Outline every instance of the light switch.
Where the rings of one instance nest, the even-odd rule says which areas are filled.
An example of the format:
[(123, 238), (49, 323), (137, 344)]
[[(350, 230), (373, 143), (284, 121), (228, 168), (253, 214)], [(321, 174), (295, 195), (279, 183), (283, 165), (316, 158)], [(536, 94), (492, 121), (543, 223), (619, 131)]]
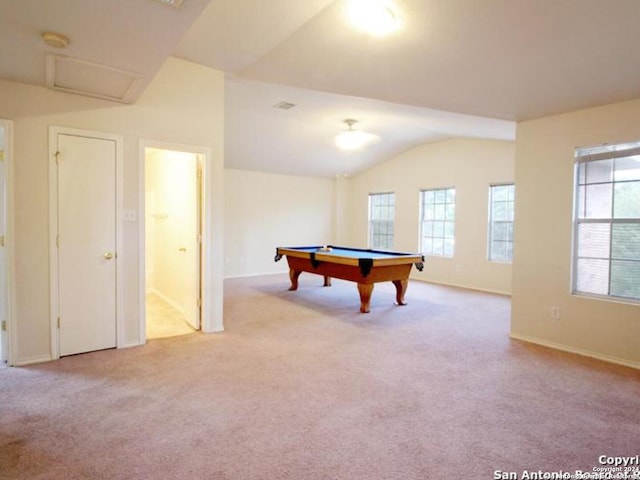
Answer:
[(136, 222), (137, 220), (137, 212), (134, 210), (124, 210), (123, 215), (123, 220), (129, 222)]

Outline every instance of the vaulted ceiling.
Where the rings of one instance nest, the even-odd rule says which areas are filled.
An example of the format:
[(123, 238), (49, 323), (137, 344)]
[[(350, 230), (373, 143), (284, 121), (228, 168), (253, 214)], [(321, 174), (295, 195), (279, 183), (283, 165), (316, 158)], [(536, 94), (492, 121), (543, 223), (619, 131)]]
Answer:
[[(459, 136), (508, 140), (515, 138), (515, 122), (640, 97), (640, 61), (638, 57), (640, 0), (393, 0), (403, 25), (396, 33), (381, 39), (351, 28), (344, 11), (349, 0), (187, 0), (177, 9), (155, 0), (0, 0), (0, 78), (43, 85), (45, 79), (44, 54), (59, 52), (41, 42), (42, 31), (58, 31), (71, 39), (63, 54), (141, 75), (134, 98), (142, 92), (169, 55), (223, 70), (227, 75), (226, 90), (225, 163), (227, 167), (316, 176), (352, 175), (425, 142)], [(347, 153), (337, 150), (332, 139), (345, 128), (345, 118), (356, 118), (360, 127), (381, 137), (379, 141), (363, 151)], [(282, 100), (296, 105), (287, 111), (273, 107)]]

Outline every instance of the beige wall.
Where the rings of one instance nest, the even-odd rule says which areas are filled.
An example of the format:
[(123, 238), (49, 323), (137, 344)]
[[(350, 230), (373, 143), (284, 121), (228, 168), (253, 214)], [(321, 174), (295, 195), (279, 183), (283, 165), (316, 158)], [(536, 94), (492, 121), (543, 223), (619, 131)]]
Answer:
[(395, 250), (414, 252), (419, 251), (419, 193), (421, 189), (456, 187), (455, 253), (453, 258), (427, 257), (424, 272), (412, 271), (412, 278), (434, 282), (503, 293), (511, 292), (511, 264), (488, 262), (487, 255), (488, 193), (490, 184), (513, 182), (514, 146), (513, 142), (469, 139), (453, 139), (420, 146), (402, 154), (350, 180), (351, 188), (350, 228), (348, 236), (350, 245), (367, 247), (368, 194), (379, 192), (395, 192)]
[[(516, 156), (516, 199), (515, 252), (512, 303), (512, 336), (614, 361), (640, 367), (640, 305), (615, 302), (571, 295), (570, 290), (574, 149), (579, 146), (636, 141), (640, 138), (640, 100), (627, 102), (520, 123), (517, 129)], [(552, 306), (560, 307), (560, 318), (554, 321), (549, 313)]]
[(289, 271), (285, 259), (274, 263), (275, 249), (280, 246), (295, 246), (325, 244), (333, 243), (335, 235), (335, 187), (333, 179), (281, 175), (230, 169), (225, 169), (225, 276), (231, 277), (284, 272)]
[[(16, 347), (11, 353), (13, 362), (20, 364), (46, 360), (51, 357), (49, 301), (49, 253), (48, 132), (51, 125), (119, 134), (124, 136), (124, 209), (137, 211), (140, 192), (138, 172), (139, 162), (139, 140), (146, 139), (206, 147), (211, 150), (213, 168), (209, 173), (212, 186), (213, 239), (211, 245), (214, 275), (211, 285), (211, 293), (215, 303), (212, 307), (212, 318), (204, 322), (222, 324), (222, 302), (223, 202), (222, 189), (224, 113), (224, 78), (221, 72), (172, 58), (165, 64), (151, 84), (135, 105), (124, 105), (52, 91), (44, 88), (0, 81), (0, 116), (14, 121), (15, 159), (15, 262), (16, 302), (13, 322)], [(138, 226), (136, 222), (125, 222), (123, 226), (124, 252), (119, 252), (120, 263), (124, 268), (124, 289), (125, 345), (136, 345), (140, 340), (138, 257)]]

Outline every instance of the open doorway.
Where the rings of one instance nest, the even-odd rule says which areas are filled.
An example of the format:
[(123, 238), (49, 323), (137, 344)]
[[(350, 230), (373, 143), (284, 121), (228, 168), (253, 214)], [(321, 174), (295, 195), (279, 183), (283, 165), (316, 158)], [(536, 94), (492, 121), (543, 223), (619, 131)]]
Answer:
[(13, 300), (12, 261), (12, 191), (12, 121), (0, 119), (0, 367), (6, 364), (13, 365), (13, 357), (15, 353), (15, 337), (11, 315)]
[(7, 360), (8, 342), (7, 333), (7, 310), (6, 306), (7, 296), (6, 280), (5, 235), (5, 214), (6, 210), (5, 191), (5, 153), (6, 135), (4, 123), (0, 123), (0, 323), (0, 366), (3, 366)]
[(192, 333), (201, 329), (202, 293), (202, 155), (197, 153), (149, 147), (144, 149), (145, 235), (145, 335), (147, 339), (161, 338)]

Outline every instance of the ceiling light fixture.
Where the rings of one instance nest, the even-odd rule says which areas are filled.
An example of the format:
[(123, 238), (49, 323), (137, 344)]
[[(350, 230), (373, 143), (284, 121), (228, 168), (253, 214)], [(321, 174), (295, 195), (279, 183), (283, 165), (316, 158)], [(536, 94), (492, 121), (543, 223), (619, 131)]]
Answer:
[(57, 48), (64, 48), (69, 44), (69, 40), (66, 36), (59, 33), (53, 32), (43, 32), (42, 37), (43, 41), (48, 45)]
[(379, 140), (379, 136), (359, 130), (353, 129), (353, 125), (358, 122), (353, 119), (347, 119), (343, 122), (348, 126), (348, 130), (341, 133), (335, 139), (336, 146), (342, 150), (349, 151), (358, 150), (363, 148), (366, 146)]
[(390, 34), (400, 28), (401, 24), (397, 10), (390, 0), (349, 0), (347, 7), (347, 14), (350, 21), (357, 29), (362, 30), (372, 35), (382, 37)]

